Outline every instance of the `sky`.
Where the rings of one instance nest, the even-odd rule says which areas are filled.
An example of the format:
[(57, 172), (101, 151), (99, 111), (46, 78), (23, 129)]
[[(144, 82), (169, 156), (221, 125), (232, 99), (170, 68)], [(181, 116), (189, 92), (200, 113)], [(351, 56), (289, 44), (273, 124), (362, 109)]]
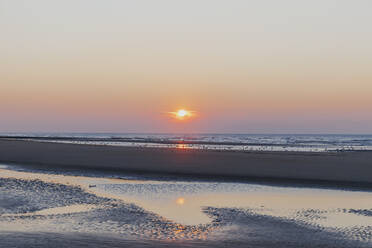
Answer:
[[(197, 132), (220, 133), (372, 133), (372, 0), (314, 0), (310, 1), (294, 0), (233, 0), (186, 0), (142, 0), (130, 1), (66, 0), (62, 1), (46, 0), (0, 0), (0, 132)], [(194, 117), (184, 121), (172, 119), (168, 113), (181, 108), (193, 111)]]

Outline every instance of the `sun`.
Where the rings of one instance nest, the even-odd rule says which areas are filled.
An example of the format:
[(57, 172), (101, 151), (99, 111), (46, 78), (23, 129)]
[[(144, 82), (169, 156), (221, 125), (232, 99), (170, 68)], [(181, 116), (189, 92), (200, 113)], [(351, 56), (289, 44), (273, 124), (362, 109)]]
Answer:
[(181, 109), (177, 111), (176, 115), (179, 117), (184, 117), (190, 114), (187, 110)]
[(184, 120), (189, 119), (194, 116), (194, 111), (187, 110), (185, 109), (180, 109), (174, 112), (167, 112), (174, 118), (180, 120)]

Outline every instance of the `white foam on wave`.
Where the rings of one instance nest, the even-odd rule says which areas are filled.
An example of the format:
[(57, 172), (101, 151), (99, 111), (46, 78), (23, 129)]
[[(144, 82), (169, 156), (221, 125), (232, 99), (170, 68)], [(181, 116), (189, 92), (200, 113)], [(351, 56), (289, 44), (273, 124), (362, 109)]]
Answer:
[(255, 151), (278, 151), (301, 152), (326, 152), (349, 151), (372, 151), (372, 135), (339, 135), (323, 134), (325, 135), (315, 134), (311, 135), (289, 134), (196, 134), (121, 134), (117, 133), (107, 134), (101, 134), (97, 133), (87, 134), (52, 133), (50, 134), (35, 134), (23, 135), (17, 136), (32, 140), (39, 141), (95, 145), (120, 146), (148, 147), (167, 148), (197, 149), (214, 150), (232, 150)]

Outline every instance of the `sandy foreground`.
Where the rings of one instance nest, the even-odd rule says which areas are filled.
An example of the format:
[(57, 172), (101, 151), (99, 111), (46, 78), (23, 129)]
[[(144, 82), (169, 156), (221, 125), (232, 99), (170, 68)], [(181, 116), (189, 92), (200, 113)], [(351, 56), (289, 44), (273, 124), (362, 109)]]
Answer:
[(299, 152), (241, 152), (219, 151), (210, 151), (187, 149), (146, 148), (68, 144), (0, 139), (0, 162), (27, 165), (37, 165), (47, 168), (108, 170), (125, 172), (187, 175), (211, 177), (248, 178), (261, 179), (276, 179), (311, 180), (338, 183), (350, 183), (372, 186), (372, 151), (356, 152), (303, 153)]
[[(337, 186), (349, 184), (371, 186), (371, 152), (309, 153), (288, 153), (226, 152), (156, 148), (145, 148), (81, 145), (0, 139), (0, 247), (177, 247), (271, 247), (286, 248), (293, 247), (316, 248), (331, 247), (338, 248), (371, 247), (372, 227), (371, 190), (346, 190)], [(289, 181), (293, 179), (297, 182), (332, 182), (337, 189), (302, 187), (287, 187), (241, 182), (226, 182), (215, 180), (197, 180), (199, 176), (214, 178), (248, 179)], [(190, 180), (184, 180), (180, 177), (176, 180), (151, 179), (154, 173), (161, 175), (191, 175)], [(127, 172), (142, 173), (143, 176), (115, 177), (111, 175), (126, 175)], [(77, 171), (71, 174), (62, 172), (72, 169)], [(109, 171), (106, 177), (100, 172)]]
[[(371, 193), (367, 191), (350, 191), (326, 189), (279, 187), (253, 184), (225, 182), (177, 181), (154, 181), (150, 180), (96, 177), (92, 173), (87, 177), (81, 176), (30, 171), (13, 170), (11, 166), (4, 166), (0, 171), (0, 247), (168, 247), (275, 247), (282, 248), (297, 247), (312, 248), (335, 247), (340, 248), (371, 247), (372, 236), (371, 221)], [(181, 204), (174, 198), (180, 195), (183, 200)], [(190, 224), (189, 218), (195, 219)]]

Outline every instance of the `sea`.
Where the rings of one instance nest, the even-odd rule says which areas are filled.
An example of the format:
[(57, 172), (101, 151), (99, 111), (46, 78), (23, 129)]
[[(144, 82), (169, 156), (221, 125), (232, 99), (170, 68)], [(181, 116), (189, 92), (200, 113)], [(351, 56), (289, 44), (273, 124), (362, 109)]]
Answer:
[(207, 133), (180, 134), (164, 133), (160, 134), (152, 133), (0, 133), (0, 136), (28, 139), (51, 142), (87, 144), (94, 145), (122, 146), (170, 148), (195, 149), (220, 150), (268, 151), (289, 151), (308, 152), (367, 151), (372, 150), (372, 134), (217, 134)]

